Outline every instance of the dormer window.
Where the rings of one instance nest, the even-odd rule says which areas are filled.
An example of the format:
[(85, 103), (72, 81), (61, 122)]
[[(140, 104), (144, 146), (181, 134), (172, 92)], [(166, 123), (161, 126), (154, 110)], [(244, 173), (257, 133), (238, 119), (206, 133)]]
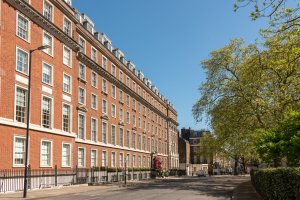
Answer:
[(110, 43), (107, 41), (105, 41), (104, 44), (107, 49), (111, 51), (112, 47), (111, 43)]
[(94, 34), (94, 27), (87, 21), (86, 20), (83, 24), (87, 31), (88, 31), (93, 34)]
[(65, 2), (71, 6), (72, 6), (72, 0), (64, 0)]

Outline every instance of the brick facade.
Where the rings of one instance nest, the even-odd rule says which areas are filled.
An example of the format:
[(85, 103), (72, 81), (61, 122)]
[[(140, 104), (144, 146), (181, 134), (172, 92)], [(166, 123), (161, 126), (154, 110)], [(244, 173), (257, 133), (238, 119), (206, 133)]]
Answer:
[[(81, 163), (83, 167), (100, 166), (105, 165), (113, 168), (111, 154), (115, 153), (115, 167), (123, 167), (128, 153), (129, 157), (128, 167), (139, 167), (150, 168), (151, 159), (154, 152), (162, 159), (164, 168), (171, 168), (178, 167), (177, 122), (177, 113), (168, 100), (160, 94), (147, 78), (141, 72), (137, 70), (132, 62), (127, 61), (121, 51), (106, 46), (111, 41), (103, 34), (99, 37), (90, 20), (84, 15), (78, 12), (63, 0), (0, 0), (0, 124), (0, 169), (8, 169), (14, 167), (24, 167), (24, 147), (23, 142), (26, 135), (26, 120), (17, 119), (20, 114), (17, 107), (22, 99), (27, 99), (21, 94), (16, 101), (17, 88), (21, 89), (26, 96), (28, 88), (28, 73), (19, 69), (28, 66), (30, 51), (50, 42), (52, 49), (36, 50), (31, 53), (32, 62), (31, 67), (31, 96), (29, 150), (29, 162), (32, 168), (54, 168), (55, 164), (59, 168), (74, 168)], [(85, 91), (83, 97), (84, 102), (80, 103), (81, 91)], [(84, 51), (80, 44), (80, 40), (85, 42)], [(102, 158), (103, 152), (106, 152), (106, 159)], [(111, 133), (114, 125), (115, 136)], [(123, 165), (120, 157), (123, 152)], [(91, 127), (95, 121), (95, 130)], [(51, 7), (49, 15), (47, 6)], [(123, 129), (123, 140), (120, 133)], [(129, 132), (129, 147), (127, 140)], [(106, 58), (106, 67), (103, 60)]]
[[(212, 154), (208, 151), (206, 146), (205, 145), (204, 134), (209, 133), (211, 133), (209, 131), (205, 130), (192, 130), (191, 128), (187, 129), (183, 128), (182, 130), (181, 128), (181, 137), (186, 140), (189, 141), (190, 145), (190, 158), (191, 164), (212, 164), (213, 158), (212, 159)], [(204, 155), (202, 154), (199, 155), (199, 148), (204, 148), (205, 151), (206, 149), (208, 153)]]

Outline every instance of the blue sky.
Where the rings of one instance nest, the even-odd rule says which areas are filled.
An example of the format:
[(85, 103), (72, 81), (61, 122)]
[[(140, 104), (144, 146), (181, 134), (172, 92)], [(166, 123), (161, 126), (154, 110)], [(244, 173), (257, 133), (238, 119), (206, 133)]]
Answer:
[(242, 38), (248, 43), (254, 42), (259, 37), (258, 30), (266, 26), (267, 22), (265, 18), (254, 22), (249, 17), (250, 7), (241, 9), (237, 13), (233, 12), (233, 6), (234, 0), (230, 1), (218, 0), (115, 0), (111, 1), (103, 0), (73, 0), (73, 7), (86, 14), (95, 24), (96, 30), (105, 33), (112, 40), (113, 46), (118, 48), (125, 54), (126, 58), (134, 62), (138, 69), (142, 70), (146, 76), (157, 86), (160, 92), (172, 102), (178, 112), (179, 130), (183, 127), (196, 129), (209, 128), (205, 121), (196, 123), (192, 115), (192, 106), (200, 96), (198, 89), (201, 82), (205, 81), (205, 74), (200, 65), (201, 60), (209, 58), (210, 52), (225, 45), (232, 39), (237, 37)]

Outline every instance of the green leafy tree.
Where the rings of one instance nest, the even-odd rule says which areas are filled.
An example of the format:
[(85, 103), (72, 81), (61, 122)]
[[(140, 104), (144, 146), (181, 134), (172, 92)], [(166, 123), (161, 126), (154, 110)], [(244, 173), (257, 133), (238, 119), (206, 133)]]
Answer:
[(300, 150), (300, 112), (288, 112), (286, 118), (280, 123), (274, 127), (266, 130), (257, 130), (255, 137), (257, 151), (260, 155), (263, 160), (268, 163), (274, 163), (274, 167), (280, 166), (280, 163), (283, 158), (286, 158), (287, 164), (289, 166), (300, 166), (300, 158), (299, 154)]
[(232, 40), (229, 44), (222, 48), (211, 52), (209, 59), (202, 61), (202, 67), (206, 70), (207, 76), (206, 82), (202, 83), (199, 89), (202, 97), (193, 105), (193, 112), (195, 119), (201, 120), (204, 115), (208, 116), (211, 122), (211, 126), (215, 135), (215, 142), (219, 147), (218, 151), (226, 152), (233, 155), (235, 159), (246, 158), (246, 155), (251, 155), (253, 150), (253, 139), (252, 134), (258, 129), (267, 130), (282, 122), (285, 118), (284, 114), (289, 110), (298, 110), (300, 97), (300, 65), (299, 61), (300, 55), (299, 30), (292, 30), (284, 33), (280, 33), (267, 38), (262, 44), (257, 44), (245, 45), (241, 39)]

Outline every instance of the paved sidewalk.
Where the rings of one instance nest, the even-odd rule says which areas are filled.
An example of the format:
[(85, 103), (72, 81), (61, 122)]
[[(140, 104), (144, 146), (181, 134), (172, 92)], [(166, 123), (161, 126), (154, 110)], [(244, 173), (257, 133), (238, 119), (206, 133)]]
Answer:
[[(94, 190), (104, 189), (104, 190), (108, 188), (108, 187), (112, 187), (112, 185), (105, 185), (102, 187), (93, 187), (86, 185), (88, 184), (84, 184), (82, 185), (75, 185), (64, 187), (57, 187), (53, 188), (45, 189), (28, 190), (27, 195), (27, 199), (42, 199), (46, 197), (53, 197), (64, 194), (81, 193), (82, 193)], [(17, 192), (13, 192), (2, 194), (0, 194), (0, 199), (7, 200), (15, 200), (22, 199), (23, 195), (23, 191), (19, 191)]]
[[(50, 197), (56, 197), (56, 196), (72, 194), (77, 193), (83, 193), (97, 190), (97, 191), (101, 190), (106, 191), (111, 190), (120, 189), (124, 188), (128, 186), (133, 186), (133, 185), (149, 183), (151, 181), (160, 181), (158, 180), (154, 180), (148, 179), (150, 180), (137, 181), (133, 181), (127, 182), (127, 186), (124, 185), (124, 182), (109, 184), (105, 184), (94, 186), (88, 186), (88, 184), (73, 185), (69, 186), (61, 187), (55, 187), (51, 188), (43, 189), (28, 190), (26, 199), (31, 199), (31, 200), (35, 199), (37, 200), (42, 199), (46, 199)], [(16, 192), (0, 193), (0, 200), (21, 200), (23, 196), (23, 191), (20, 191)]]
[[(27, 194), (27, 199), (32, 199), (30, 200), (37, 199), (35, 200), (41, 199), (45, 199), (62, 195), (65, 195), (77, 193), (86, 193), (97, 190), (97, 191), (101, 190), (106, 191), (113, 190), (117, 190), (121, 189), (125, 187), (123, 183), (119, 183), (117, 184), (104, 184), (100, 186), (88, 186), (87, 184), (79, 185), (75, 185), (63, 187), (58, 187), (46, 189), (38, 190), (40, 189), (34, 190), (29, 190)], [(242, 183), (235, 188), (233, 192), (233, 200), (263, 200), (257, 193), (252, 185), (251, 181), (247, 181)], [(0, 193), (0, 200), (21, 200), (23, 195), (22, 191), (2, 194), (4, 193)], [(146, 184), (150, 182), (160, 182), (165, 180), (165, 179), (159, 179), (139, 181), (128, 182), (126, 186), (131, 186), (139, 184)], [(180, 179), (182, 177), (170, 177), (166, 179)]]
[(233, 200), (262, 200), (261, 196), (257, 193), (251, 182), (252, 181), (247, 181), (242, 183), (235, 188), (233, 192)]

